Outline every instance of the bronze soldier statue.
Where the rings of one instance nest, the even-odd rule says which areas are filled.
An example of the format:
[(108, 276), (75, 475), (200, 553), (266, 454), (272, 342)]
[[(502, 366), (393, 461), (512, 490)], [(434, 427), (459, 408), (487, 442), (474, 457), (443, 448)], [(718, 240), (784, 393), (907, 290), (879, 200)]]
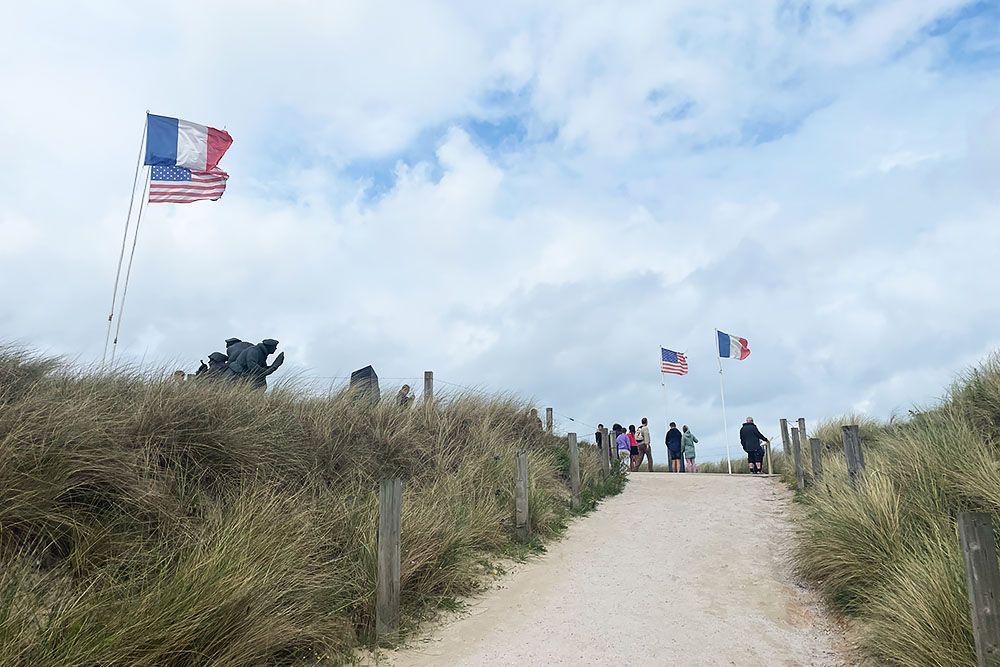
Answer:
[[(267, 357), (275, 353), (279, 342), (273, 339), (266, 339), (256, 345), (251, 345), (240, 351), (235, 361), (230, 354), (228, 370), (235, 374), (235, 379), (249, 382), (254, 389), (266, 389), (267, 384), (266, 378), (280, 367), (284, 360), (284, 352), (278, 354), (273, 363), (268, 366)], [(236, 340), (234, 344), (240, 344), (244, 342)]]

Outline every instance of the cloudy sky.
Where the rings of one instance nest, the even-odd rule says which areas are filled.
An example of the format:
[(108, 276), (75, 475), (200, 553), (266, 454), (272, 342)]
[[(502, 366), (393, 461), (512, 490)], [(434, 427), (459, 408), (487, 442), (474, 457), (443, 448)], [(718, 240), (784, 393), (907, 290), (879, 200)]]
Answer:
[[(1000, 27), (1000, 4), (957, 0), (674, 1), (632, 2), (383, 3), (367, 1), (329, 3), (70, 3), (6, 3), (0, 29), (0, 142), (7, 167), (0, 189), (0, 339), (89, 363), (99, 360), (145, 111), (228, 129), (236, 141), (221, 165), (232, 177), (221, 201), (150, 206), (144, 215), (122, 327), (119, 359), (156, 366), (193, 368), (227, 336), (279, 339), (289, 359), (280, 374), (320, 386), (371, 362), (383, 378), (418, 377), (429, 368), (444, 382), (527, 395), (556, 408), (560, 429), (590, 432), (590, 425), (650, 417), (658, 442), (667, 418), (690, 424), (701, 439), (701, 459), (725, 453), (714, 328), (749, 338), (752, 357), (724, 365), (730, 428), (749, 413), (772, 435), (779, 416), (816, 418), (856, 410), (882, 416), (933, 400), (958, 373), (1000, 344)], [(659, 345), (687, 352), (692, 372), (661, 387)]]

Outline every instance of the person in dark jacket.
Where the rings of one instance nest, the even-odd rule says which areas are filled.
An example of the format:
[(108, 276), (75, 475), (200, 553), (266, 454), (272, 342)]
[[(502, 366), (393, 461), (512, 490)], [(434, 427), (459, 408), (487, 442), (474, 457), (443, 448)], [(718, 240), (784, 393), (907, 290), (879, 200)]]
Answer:
[(680, 460), (682, 457), (682, 436), (681, 431), (677, 429), (675, 422), (670, 422), (668, 430), (665, 437), (665, 443), (667, 448), (670, 461), (670, 468), (672, 472), (682, 472), (680, 465)]
[(749, 467), (752, 474), (758, 474), (762, 472), (762, 465), (764, 454), (764, 450), (760, 443), (765, 442), (770, 443), (769, 439), (762, 435), (757, 427), (754, 423), (752, 417), (747, 417), (745, 422), (740, 429), (740, 436), (741, 446), (747, 454)]
[(266, 377), (276, 371), (282, 364), (284, 360), (284, 353), (279, 353), (271, 365), (267, 365), (267, 357), (274, 354), (279, 343), (273, 339), (266, 339), (260, 343), (247, 348), (240, 353), (238, 359), (234, 362), (230, 362), (229, 368), (237, 375), (238, 379), (249, 381), (254, 389), (266, 389), (267, 384)]
[(603, 424), (598, 424), (597, 429), (595, 432), (595, 442), (597, 447), (600, 452), (601, 448), (603, 439)]

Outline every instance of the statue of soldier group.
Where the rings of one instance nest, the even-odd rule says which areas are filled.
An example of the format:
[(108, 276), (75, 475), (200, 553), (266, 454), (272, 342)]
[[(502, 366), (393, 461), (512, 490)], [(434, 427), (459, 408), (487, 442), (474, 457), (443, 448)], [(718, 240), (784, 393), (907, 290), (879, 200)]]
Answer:
[[(233, 382), (244, 382), (253, 388), (263, 390), (267, 387), (266, 378), (277, 370), (284, 361), (284, 352), (278, 354), (269, 366), (266, 359), (276, 352), (279, 341), (272, 339), (266, 339), (255, 345), (237, 338), (230, 338), (225, 340), (226, 352), (213, 352), (208, 357), (208, 365), (203, 360), (195, 375), (196, 379), (213, 380)], [(183, 380), (183, 372), (174, 375)]]

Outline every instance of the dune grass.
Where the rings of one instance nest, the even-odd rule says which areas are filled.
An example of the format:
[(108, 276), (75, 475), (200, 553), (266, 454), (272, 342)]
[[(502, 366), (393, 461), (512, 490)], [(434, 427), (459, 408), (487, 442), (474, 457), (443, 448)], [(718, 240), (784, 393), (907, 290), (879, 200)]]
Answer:
[[(403, 409), (388, 401), (371, 407), (341, 394), (317, 399), (286, 388), (265, 395), (218, 384), (161, 380), (135, 370), (105, 374), (74, 369), (55, 360), (35, 358), (0, 349), (0, 664), (7, 666), (333, 664), (351, 660), (355, 648), (373, 642), (378, 479), (403, 477), (402, 578), (404, 625), (409, 629), (430, 610), (476, 590), (492, 555), (524, 553), (512, 538), (513, 455), (521, 446), (529, 450), (531, 529), (539, 543), (558, 534), (569, 517), (566, 440), (542, 432), (526, 416), (527, 405), (514, 398), (458, 395)], [(621, 475), (604, 480), (595, 448), (581, 447), (584, 510), (623, 487)]]
[[(697, 462), (697, 473), (711, 473), (715, 474), (728, 473), (729, 469), (726, 459), (715, 461)], [(780, 440), (772, 442), (771, 464), (775, 474), (783, 474), (787, 466), (781, 448)], [(733, 474), (750, 474), (748, 461), (744, 452), (740, 449), (733, 452), (732, 469)], [(763, 470), (768, 473), (767, 459), (765, 455)]]
[(824, 454), (822, 478), (799, 496), (804, 508), (799, 517), (796, 562), (801, 575), (819, 589), (835, 611), (858, 620), (862, 650), (881, 664), (914, 666), (937, 665), (944, 667), (976, 665), (955, 516), (963, 509), (993, 513), (995, 526), (1000, 527), (1000, 360), (995, 356), (954, 384), (939, 405), (911, 414), (910, 418), (881, 424), (861, 420), (866, 466), (865, 479), (858, 490), (849, 486), (840, 439), (840, 424), (860, 422), (856, 415), (828, 422), (817, 429), (817, 436), (830, 446)]

